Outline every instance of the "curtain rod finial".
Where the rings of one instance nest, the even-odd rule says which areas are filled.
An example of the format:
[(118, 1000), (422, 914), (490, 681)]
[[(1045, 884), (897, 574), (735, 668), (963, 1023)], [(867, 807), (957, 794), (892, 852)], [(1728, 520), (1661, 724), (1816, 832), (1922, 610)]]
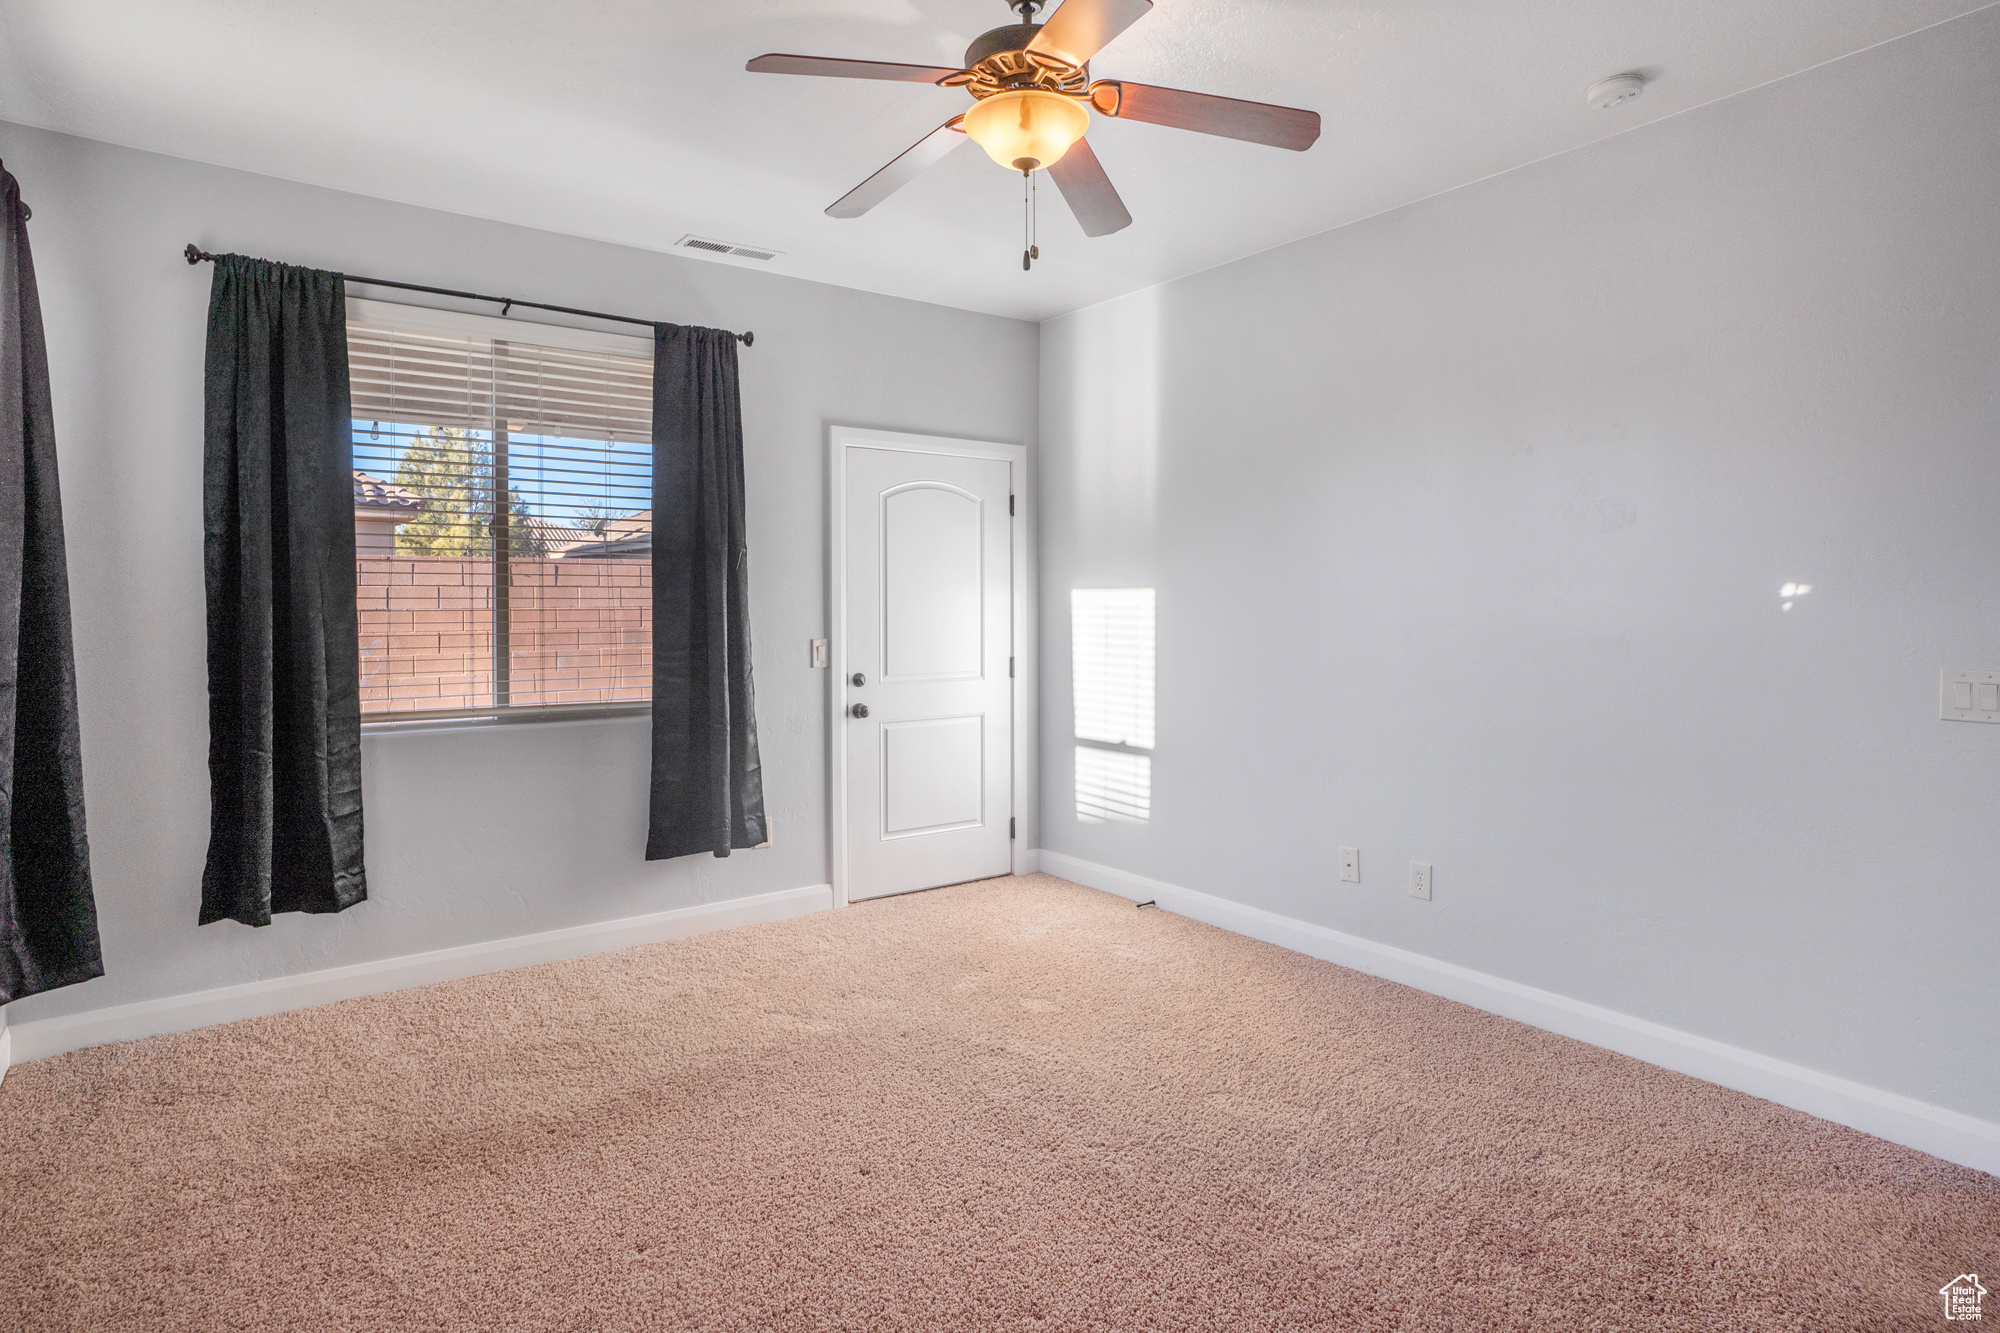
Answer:
[(740, 335), (740, 340), (745, 347), (749, 347), (754, 345), (754, 331)]
[(212, 260), (213, 256), (201, 250), (194, 243), (188, 243), (184, 250), (184, 256), (188, 265), (193, 266), (204, 260)]

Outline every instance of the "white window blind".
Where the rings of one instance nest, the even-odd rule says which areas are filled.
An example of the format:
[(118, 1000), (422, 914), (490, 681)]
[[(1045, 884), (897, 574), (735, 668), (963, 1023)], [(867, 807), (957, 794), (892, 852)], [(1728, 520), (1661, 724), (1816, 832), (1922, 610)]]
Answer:
[(1080, 822), (1143, 822), (1150, 818), (1151, 751), (1155, 733), (1155, 590), (1148, 588), (1072, 589), (1072, 673), (1075, 750), (1075, 811)]
[(651, 439), (652, 361), (647, 357), (352, 323), (348, 327), (352, 415), (357, 419), (428, 425), (485, 428), (498, 419), (514, 433), (642, 444)]
[(652, 361), (648, 340), (353, 300), (348, 322), (364, 712), (373, 715), (448, 715), (642, 701), (650, 694), (651, 415)]

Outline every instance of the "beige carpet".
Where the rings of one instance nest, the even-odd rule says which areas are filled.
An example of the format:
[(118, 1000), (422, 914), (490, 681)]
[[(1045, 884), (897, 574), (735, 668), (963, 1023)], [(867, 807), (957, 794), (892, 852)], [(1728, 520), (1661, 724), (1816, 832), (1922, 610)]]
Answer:
[(10, 1330), (1453, 1329), (1944, 1329), (1938, 1287), (1963, 1271), (2000, 1275), (2000, 1181), (1770, 1104), (1173, 916), (1040, 876), (951, 888), (831, 913), (68, 1055), (15, 1068), (0, 1088), (0, 1326)]

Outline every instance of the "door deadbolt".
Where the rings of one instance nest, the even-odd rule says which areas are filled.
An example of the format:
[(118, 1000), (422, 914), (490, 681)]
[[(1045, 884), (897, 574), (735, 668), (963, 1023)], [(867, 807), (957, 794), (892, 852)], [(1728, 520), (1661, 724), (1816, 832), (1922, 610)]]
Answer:
[(851, 712), (855, 718), (865, 718), (869, 716), (869, 707), (864, 703), (857, 703), (852, 705)]
[(851, 677), (851, 684), (856, 687), (865, 687), (866, 681), (864, 674), (860, 672), (855, 672)]

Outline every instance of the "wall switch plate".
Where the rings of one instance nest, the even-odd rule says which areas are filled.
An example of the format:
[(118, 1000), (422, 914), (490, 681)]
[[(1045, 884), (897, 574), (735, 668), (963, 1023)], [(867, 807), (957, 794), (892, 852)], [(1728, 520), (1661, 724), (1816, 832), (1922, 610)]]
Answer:
[(1430, 863), (1411, 862), (1410, 893), (1412, 897), (1427, 901), (1432, 899), (1433, 868)]
[(1941, 673), (1940, 720), (2000, 723), (2000, 671), (1964, 671), (1947, 670)]
[(830, 665), (829, 648), (829, 640), (822, 638), (810, 640), (810, 660), (812, 668), (826, 668)]
[(1341, 877), (1342, 882), (1360, 883), (1359, 857), (1357, 848), (1340, 847)]

